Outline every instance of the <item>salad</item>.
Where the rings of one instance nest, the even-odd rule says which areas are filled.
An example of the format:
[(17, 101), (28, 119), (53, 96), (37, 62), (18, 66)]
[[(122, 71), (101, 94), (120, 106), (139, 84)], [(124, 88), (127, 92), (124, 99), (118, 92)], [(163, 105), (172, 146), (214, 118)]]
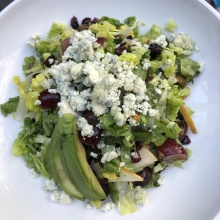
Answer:
[(121, 214), (128, 214), (136, 211), (139, 204), (143, 205), (148, 202), (146, 188), (158, 187), (164, 183), (164, 179), (161, 174), (165, 168), (175, 166), (180, 167), (191, 156), (191, 150), (184, 146), (191, 143), (187, 134), (188, 126), (193, 133), (197, 133), (192, 117), (193, 111), (185, 105), (185, 99), (190, 93), (190, 83), (194, 82), (194, 78), (202, 72), (204, 64), (189, 58), (199, 47), (187, 33), (177, 33), (177, 24), (173, 19), (169, 19), (163, 29), (154, 23), (144, 34), (140, 34), (140, 27), (145, 25), (133, 16), (127, 18), (122, 22), (116, 19), (105, 16), (93, 19), (85, 17), (80, 24), (77, 17), (73, 16), (70, 22), (71, 26), (54, 22), (51, 27), (46, 38), (42, 38), (39, 34), (33, 35), (29, 43), (35, 51), (35, 55), (24, 58), (23, 71), (25, 78), (23, 82), (19, 76), (13, 76), (13, 81), (17, 86), (19, 95), (0, 105), (2, 114), (6, 116), (11, 113), (16, 120), (21, 119), (23, 123), (23, 127), (13, 145), (12, 151), (14, 155), (23, 157), (28, 167), (46, 179), (45, 191), (51, 191), (50, 199), (66, 204), (75, 199), (86, 201), (88, 209), (93, 206), (105, 211), (117, 206)]

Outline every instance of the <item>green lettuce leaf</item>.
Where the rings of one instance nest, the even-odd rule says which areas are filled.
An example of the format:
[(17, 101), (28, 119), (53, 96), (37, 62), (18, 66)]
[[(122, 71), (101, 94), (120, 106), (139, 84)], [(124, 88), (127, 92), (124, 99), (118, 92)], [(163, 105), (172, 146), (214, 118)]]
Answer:
[(172, 33), (176, 30), (177, 26), (177, 25), (174, 19), (170, 18), (166, 24), (165, 25), (164, 29), (167, 31)]
[(54, 22), (51, 27), (48, 35), (48, 38), (51, 39), (55, 37), (60, 36), (61, 40), (67, 39), (68, 38), (72, 35), (74, 31), (73, 29), (68, 27), (64, 24), (59, 24), (61, 23)]
[(50, 178), (50, 174), (49, 174), (47, 169), (45, 165), (44, 166), (43, 158), (35, 155), (33, 154), (31, 154), (31, 158), (32, 157), (36, 168), (39, 173), (41, 173), (41, 175), (48, 179)]
[(71, 28), (70, 28), (63, 24), (61, 24), (54, 22), (50, 29), (48, 36), (45, 40), (41, 40), (36, 42), (35, 45), (34, 45), (37, 51), (41, 58), (43, 58), (43, 54), (47, 53), (52, 54), (57, 58), (59, 58), (61, 55), (60, 50), (61, 52), (61, 43), (63, 40), (68, 38), (73, 34), (74, 30)]
[[(13, 145), (12, 151), (14, 156), (22, 156), (29, 162), (27, 163), (33, 164), (33, 159), (30, 155), (36, 155), (38, 151), (39, 153), (41, 150), (42, 145), (46, 144), (45, 140), (47, 139), (45, 138), (39, 138), (41, 135), (46, 137), (50, 137), (51, 131), (55, 129), (54, 128), (57, 122), (58, 118), (58, 116), (57, 111), (52, 111), (48, 110), (50, 111), (41, 111), (37, 114), (35, 119), (27, 117), (24, 119), (24, 123), (23, 128), (18, 135), (18, 136), (14, 142)], [(45, 122), (47, 125), (49, 126), (45, 126)]]
[(159, 179), (161, 177), (159, 173), (152, 173), (151, 179), (150, 180), (146, 187), (147, 188), (159, 187), (160, 186), (157, 182)]
[(100, 20), (99, 21), (100, 25), (101, 24), (105, 23), (103, 22), (106, 21), (113, 25), (118, 29), (120, 28), (122, 24), (121, 23), (120, 21), (114, 18), (111, 18), (107, 16), (102, 16)]
[(189, 58), (182, 58), (184, 59), (180, 59), (180, 71), (181, 75), (185, 76), (188, 81), (192, 81), (193, 78), (199, 74), (200, 67), (201, 67), (199, 63)]
[(130, 127), (127, 125), (120, 126), (116, 125), (115, 120), (114, 122), (114, 117), (109, 114), (105, 114), (100, 117), (100, 124), (103, 130), (104, 128), (105, 132), (106, 130), (108, 135), (111, 135), (115, 137), (126, 136), (131, 134), (131, 127)]
[(117, 158), (115, 159), (114, 159), (109, 162), (105, 162), (103, 166), (102, 172), (106, 172), (115, 173), (117, 175), (119, 175), (119, 166), (120, 162)]
[(123, 54), (119, 56), (119, 58), (121, 61), (125, 61), (129, 63), (131, 63), (131, 61), (134, 65), (138, 65), (140, 62), (140, 60), (135, 54), (131, 53), (125, 53), (127, 54)]
[(176, 72), (175, 64), (176, 62), (176, 57), (173, 51), (167, 50), (163, 50), (161, 54), (162, 58), (162, 60), (161, 69), (163, 70), (166, 77), (167, 78), (168, 78), (173, 74)]
[(110, 183), (109, 181), (108, 186), (110, 190), (110, 196), (114, 203), (117, 203), (119, 196), (119, 192), (117, 188), (115, 183)]
[[(124, 20), (124, 23), (128, 25), (130, 27), (131, 27), (135, 24), (136, 20), (137, 20), (135, 16), (131, 16), (127, 18)], [(136, 26), (133, 30), (134, 35), (137, 36), (138, 36), (138, 31), (139, 33), (138, 26)]]
[(119, 192), (118, 204), (118, 208), (121, 214), (124, 215), (132, 213), (137, 211), (137, 207), (136, 203), (133, 198), (131, 193), (127, 182), (120, 182), (122, 183), (117, 183), (116, 185)]
[(94, 24), (89, 27), (89, 30), (94, 33), (95, 33), (97, 38), (102, 37), (106, 38), (107, 46), (105, 48), (108, 52), (113, 53), (115, 49), (114, 46), (115, 46), (114, 41), (114, 37), (113, 32), (117, 32), (118, 31), (116, 27), (108, 21), (104, 20), (103, 22)]
[(13, 98), (9, 98), (9, 100), (5, 103), (0, 105), (0, 108), (3, 115), (6, 116), (9, 114), (10, 114), (16, 111), (20, 97), (18, 96)]
[(24, 64), (22, 65), (23, 71), (23, 72), (26, 76), (31, 73), (37, 73), (43, 71), (43, 68), (40, 61), (38, 60), (33, 56), (28, 56), (30, 57), (25, 57), (24, 60)]
[(150, 29), (146, 34), (142, 35), (139, 37), (142, 43), (148, 43), (151, 41), (149, 40), (153, 40), (160, 36), (162, 33), (162, 29), (158, 26), (154, 24), (153, 24)]

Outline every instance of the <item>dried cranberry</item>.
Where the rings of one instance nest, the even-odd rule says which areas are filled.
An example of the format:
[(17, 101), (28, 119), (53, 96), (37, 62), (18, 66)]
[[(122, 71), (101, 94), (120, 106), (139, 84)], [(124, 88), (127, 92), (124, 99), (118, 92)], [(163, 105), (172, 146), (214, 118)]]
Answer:
[(99, 19), (95, 17), (94, 17), (92, 21), (91, 20), (91, 24), (95, 24), (99, 22)]
[(163, 48), (159, 45), (155, 43), (152, 43), (150, 44), (148, 50), (149, 48), (150, 52), (151, 59), (155, 59), (157, 55), (160, 55), (162, 51)]
[(107, 39), (103, 37), (99, 37), (96, 42), (102, 46), (104, 46), (105, 42), (106, 44)]
[(91, 25), (91, 20), (92, 22), (91, 18), (87, 17), (82, 20), (82, 25)]
[(71, 25), (73, 29), (77, 29), (79, 26), (78, 20), (76, 16), (73, 16), (71, 20)]
[(125, 38), (129, 39), (133, 39), (134, 38), (130, 35)]
[(115, 50), (115, 54), (119, 56), (122, 55), (122, 54), (125, 50), (128, 51), (130, 50), (130, 44), (127, 42), (122, 43), (119, 47), (118, 46)]

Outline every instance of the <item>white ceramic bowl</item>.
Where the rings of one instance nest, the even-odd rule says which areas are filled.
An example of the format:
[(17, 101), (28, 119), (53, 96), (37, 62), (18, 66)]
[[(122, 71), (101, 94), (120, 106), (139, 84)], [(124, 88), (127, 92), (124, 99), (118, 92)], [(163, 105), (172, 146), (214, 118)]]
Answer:
[(11, 151), (12, 144), (20, 129), (21, 123), (13, 120), (9, 115), (6, 119), (0, 115), (0, 219), (5, 220), (58, 220), (63, 219), (67, 220), (76, 219), (119, 219), (128, 220), (132, 219), (169, 220), (216, 220), (220, 218), (217, 214), (220, 210), (220, 148), (219, 144), (220, 128), (220, 47), (219, 39), (220, 33), (220, 15), (204, 1), (178, 0), (123, 0), (119, 1), (115, 0), (107, 1), (95, 0), (91, 1), (83, 0), (37, 0), (16, 0), (0, 13), (0, 103), (4, 102), (10, 97), (17, 95), (16, 87), (12, 82), (12, 75), (22, 75), (21, 66), (23, 62), (23, 57), (33, 53), (26, 43), (32, 34), (37, 33), (45, 35), (53, 21), (68, 23), (72, 16), (76, 15), (80, 20), (87, 16), (93, 17), (110, 16), (120, 19), (133, 15), (145, 22), (147, 30), (154, 23), (163, 27), (169, 18), (174, 18), (179, 26), (178, 31), (187, 32), (197, 43), (201, 49), (193, 58), (205, 62), (205, 71), (195, 80), (195, 84), (191, 86), (192, 94), (185, 102), (195, 110), (194, 120), (198, 129), (198, 135), (189, 134), (192, 141), (190, 147), (194, 153), (188, 162), (184, 164), (184, 169), (167, 169), (163, 174), (167, 183), (162, 187), (148, 190), (149, 204), (144, 207), (139, 207), (139, 212), (122, 217), (116, 209), (106, 213), (93, 209), (87, 210), (84, 204), (76, 201), (71, 205), (65, 206), (51, 202), (48, 194), (43, 191), (44, 182), (42, 178), (34, 179), (30, 177), (29, 172), (22, 159), (13, 157)]

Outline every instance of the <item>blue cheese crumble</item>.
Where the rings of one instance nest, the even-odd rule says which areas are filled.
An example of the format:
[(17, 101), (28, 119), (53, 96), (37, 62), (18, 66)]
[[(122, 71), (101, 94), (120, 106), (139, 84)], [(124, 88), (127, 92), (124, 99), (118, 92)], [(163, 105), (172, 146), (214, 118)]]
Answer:
[[(97, 117), (109, 112), (114, 118), (117, 125), (122, 127), (127, 121), (131, 126), (135, 126), (139, 124), (132, 117), (137, 113), (141, 113), (145, 115), (149, 114), (150, 117), (154, 117), (158, 112), (149, 103), (149, 98), (146, 93), (147, 91), (144, 81), (133, 72), (136, 67), (132, 62), (121, 61), (117, 55), (113, 55), (109, 53), (104, 54), (95, 50), (99, 47), (99, 46), (93, 33), (88, 30), (80, 32), (75, 32), (70, 39), (71, 46), (69, 46), (62, 57), (63, 61), (62, 63), (53, 65), (48, 71), (51, 76), (55, 79), (57, 87), (56, 90), (61, 96), (61, 102), (57, 104), (60, 107), (59, 114), (61, 116), (66, 113), (76, 114), (76, 112), (88, 110), (92, 110)], [(83, 136), (90, 136), (93, 134), (92, 127), (83, 119), (79, 117), (77, 123), (79, 130), (81, 130)], [(149, 61), (145, 59), (143, 61), (143, 67), (146, 71), (151, 65)], [(136, 40), (130, 40), (135, 49), (141, 43)], [(162, 34), (156, 41), (164, 43)], [(81, 88), (85, 87), (88, 89), (78, 89), (73, 83)], [(122, 91), (127, 93), (121, 98)], [(142, 49), (145, 51), (148, 49), (145, 45)], [(55, 90), (50, 89), (51, 92), (55, 92)]]

